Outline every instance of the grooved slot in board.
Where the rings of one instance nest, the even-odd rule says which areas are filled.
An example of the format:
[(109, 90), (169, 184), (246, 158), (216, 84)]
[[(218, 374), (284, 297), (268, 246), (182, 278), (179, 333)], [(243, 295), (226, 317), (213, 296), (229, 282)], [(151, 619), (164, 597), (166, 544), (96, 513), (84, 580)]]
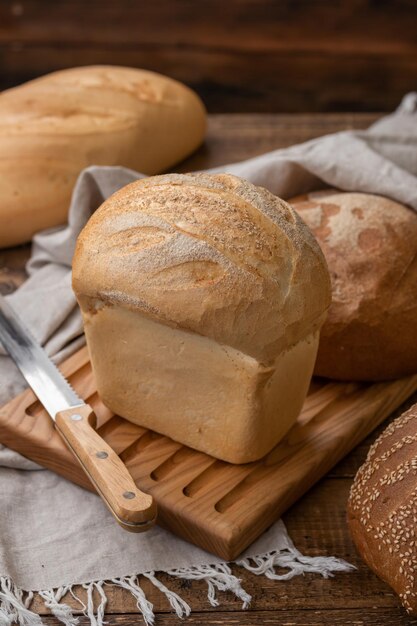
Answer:
[(128, 448), (126, 448), (120, 456), (122, 460), (126, 463), (133, 457), (137, 454), (144, 451), (147, 447), (153, 444), (160, 436), (153, 432), (148, 430), (146, 430), (136, 438)]
[[(78, 395), (87, 403), (91, 405), (96, 414), (99, 426), (110, 420), (114, 415), (114, 413), (104, 405), (100, 399), (92, 381), (91, 389), (88, 391), (84, 385), (81, 393), (72, 383), (71, 385)], [(36, 400), (26, 408), (26, 413), (35, 418), (47, 412), (39, 400)], [(83, 367), (84, 374), (91, 372), (91, 366), (88, 364)], [(71, 384), (73, 381), (71, 378)]]
[(39, 400), (36, 400), (30, 404), (25, 410), (26, 414), (34, 418), (35, 418), (44, 413), (45, 413), (45, 410), (43, 406), (40, 402)]
[[(161, 524), (186, 539), (226, 560), (232, 560), (267, 528), (294, 502), (385, 418), (417, 389), (417, 376), (387, 383), (369, 384), (342, 383), (320, 380), (313, 381), (299, 420), (279, 445), (264, 458), (247, 465), (232, 465), (186, 447), (163, 436), (114, 416), (102, 403), (96, 392), (86, 349), (84, 348), (62, 365), (62, 371), (70, 374), (69, 379), (81, 397), (88, 399), (105, 422), (100, 425), (99, 432), (125, 463), (139, 488), (152, 493), (157, 503)], [(92, 489), (91, 484), (55, 430), (51, 421), (31, 391), (26, 391), (0, 410), (0, 439), (2, 443), (87, 488)]]
[(209, 497), (213, 498), (215, 502), (223, 492), (225, 495), (233, 490), (254, 468), (254, 464), (231, 465), (223, 461), (215, 461), (206, 469), (183, 488), (183, 494), (190, 498), (194, 497), (207, 499)]
[(185, 447), (181, 447), (180, 449), (176, 451), (167, 459), (157, 467), (151, 472), (150, 477), (156, 482), (168, 477), (168, 476), (174, 472), (185, 462), (191, 458), (193, 458), (195, 453), (190, 449)]
[(101, 437), (103, 437), (106, 441), (110, 441), (113, 448), (119, 455), (132, 445), (140, 436), (146, 432), (144, 428), (131, 423), (118, 416), (113, 416), (109, 420), (105, 422), (97, 429)]
[(215, 509), (218, 513), (224, 513), (234, 505), (238, 503), (249, 491), (251, 489), (260, 483), (263, 478), (275, 470), (264, 466), (256, 467), (245, 476), (242, 479), (238, 484), (213, 505)]
[(87, 396), (86, 402), (93, 408), (97, 418), (97, 429), (101, 428), (104, 424), (108, 422), (114, 417), (114, 413), (102, 403), (97, 392), (94, 392)]
[(136, 440), (147, 431), (147, 429), (127, 421), (117, 415), (113, 415), (111, 419), (100, 426), (97, 430), (104, 439), (116, 437), (121, 432), (131, 435), (134, 439), (131, 443)]
[(214, 480), (221, 478), (221, 472), (226, 464), (222, 461), (213, 459), (212, 463), (205, 469), (183, 488), (183, 494), (187, 497), (191, 498), (198, 494), (203, 488), (207, 488), (208, 483)]
[(79, 370), (75, 371), (70, 377), (70, 384), (80, 397), (85, 398), (96, 393), (97, 391), (91, 365), (88, 361), (86, 364), (82, 366)]

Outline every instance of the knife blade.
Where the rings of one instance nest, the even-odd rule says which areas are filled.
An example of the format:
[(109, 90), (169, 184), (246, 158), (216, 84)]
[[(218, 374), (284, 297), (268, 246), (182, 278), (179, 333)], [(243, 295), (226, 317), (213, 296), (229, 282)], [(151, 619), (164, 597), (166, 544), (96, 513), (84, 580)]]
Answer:
[(34, 338), (5, 298), (0, 295), (0, 341), (50, 416), (55, 422), (56, 428), (66, 444), (73, 453), (106, 504), (120, 525), (127, 530), (140, 533), (154, 525), (156, 518), (156, 506), (152, 497), (138, 489), (126, 467), (118, 456), (95, 430), (96, 417), (91, 407), (80, 398)]
[(28, 383), (54, 421), (57, 413), (62, 409), (83, 405), (84, 401), (77, 395), (68, 382), (32, 336), (30, 332), (18, 318), (15, 312), (4, 297), (0, 296), (0, 340), (6, 350), (12, 358)]

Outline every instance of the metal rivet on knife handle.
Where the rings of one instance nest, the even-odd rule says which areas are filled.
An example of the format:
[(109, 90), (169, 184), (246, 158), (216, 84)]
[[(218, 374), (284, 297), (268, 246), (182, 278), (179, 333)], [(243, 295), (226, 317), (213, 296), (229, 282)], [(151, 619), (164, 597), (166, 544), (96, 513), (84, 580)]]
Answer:
[[(90, 405), (79, 405), (78, 407), (58, 412), (56, 416), (56, 425), (60, 433), (81, 464), (84, 470), (117, 519), (121, 521), (123, 526), (136, 531), (146, 530), (155, 520), (156, 514), (156, 506), (152, 496), (141, 491), (136, 485), (128, 470), (118, 455), (100, 436), (93, 426), (96, 422), (96, 417)], [(74, 413), (83, 416), (81, 420), (73, 420)]]
[(123, 493), (123, 497), (126, 499), (131, 499), (135, 498), (135, 493), (134, 493), (130, 491), (127, 491)]

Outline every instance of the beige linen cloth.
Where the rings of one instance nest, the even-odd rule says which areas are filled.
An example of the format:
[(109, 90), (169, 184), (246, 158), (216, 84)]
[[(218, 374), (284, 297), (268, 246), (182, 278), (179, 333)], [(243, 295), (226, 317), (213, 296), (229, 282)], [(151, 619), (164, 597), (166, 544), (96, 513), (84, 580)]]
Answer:
[[(190, 606), (158, 580), (155, 571), (165, 571), (176, 577), (206, 580), (208, 587), (208, 601), (217, 605), (216, 591), (232, 590), (247, 607), (251, 598), (224, 562), (157, 527), (142, 535), (129, 534), (119, 528), (98, 497), (45, 470), (0, 445), (0, 626), (9, 626), (14, 620), (25, 626), (41, 624), (40, 617), (29, 609), (33, 591), (39, 591), (52, 612), (67, 626), (76, 625), (77, 619), (60, 599), (77, 583), (85, 584), (88, 599), (84, 611), (93, 626), (102, 625), (106, 598), (106, 585), (110, 583), (126, 588), (134, 595), (147, 624), (154, 621), (153, 611), (140, 586), (140, 575), (146, 576), (164, 593), (179, 617), (189, 614)], [(385, 195), (417, 209), (417, 94), (408, 94), (394, 114), (383, 119), (364, 132), (342, 132), (215, 170), (233, 173), (265, 187), (284, 198), (328, 185), (342, 189), (369, 192)], [(81, 174), (73, 193), (68, 225), (41, 233), (34, 238), (32, 255), (27, 267), (29, 275), (27, 282), (8, 298), (49, 354), (57, 363), (83, 343), (81, 319), (71, 289), (70, 268), (76, 237), (91, 214), (111, 193), (141, 175), (122, 168), (91, 167)], [(315, 572), (327, 577), (338, 571), (348, 571), (352, 567), (335, 557), (306, 557), (293, 546), (283, 523), (279, 520), (236, 561), (251, 572), (279, 580), (306, 572)], [(8, 357), (0, 355), (0, 405), (25, 387), (22, 379)]]

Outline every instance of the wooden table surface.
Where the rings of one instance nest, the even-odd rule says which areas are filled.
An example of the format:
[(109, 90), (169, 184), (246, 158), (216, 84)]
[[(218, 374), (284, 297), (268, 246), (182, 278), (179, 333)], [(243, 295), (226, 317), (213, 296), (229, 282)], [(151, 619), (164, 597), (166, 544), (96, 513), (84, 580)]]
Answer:
[[(360, 445), (340, 463), (283, 517), (297, 549), (308, 555), (336, 555), (354, 564), (358, 568), (354, 573), (338, 575), (332, 579), (325, 580), (317, 575), (298, 576), (287, 582), (269, 580), (263, 576), (257, 577), (239, 568), (234, 568), (235, 573), (242, 579), (244, 587), (253, 597), (251, 608), (246, 611), (241, 611), (241, 602), (230, 593), (219, 594), (220, 606), (215, 610), (208, 604), (206, 583), (200, 582), (177, 581), (161, 574), (160, 579), (189, 603), (194, 611), (185, 623), (196, 626), (254, 625), (263, 624), (286, 626), (409, 626), (417, 622), (406, 615), (393, 592), (362, 563), (349, 536), (345, 519), (346, 501), (352, 480), (375, 435)], [(211, 116), (206, 145), (177, 169), (183, 171), (220, 165), (342, 129), (365, 128), (379, 116), (370, 114), (321, 114), (273, 115), (229, 114)], [(29, 253), (29, 245), (0, 252), (0, 292), (9, 293), (25, 280), (24, 265)], [(109, 599), (106, 620), (111, 625), (129, 626), (143, 623), (132, 597), (121, 589), (108, 587), (106, 591)], [(163, 626), (180, 623), (179, 619), (172, 613), (164, 596), (147, 579), (140, 582), (156, 613), (156, 625)], [(58, 626), (59, 622), (47, 614), (40, 599), (35, 598), (34, 609), (45, 615), (43, 623)], [(87, 619), (81, 616), (80, 625), (87, 624)], [(70, 598), (67, 603), (77, 606)]]
[(397, 106), (404, 94), (415, 89), (417, 66), (417, 3), (413, 0), (346, 0), (334, 2), (327, 0), (196, 0), (156, 0), (149, 2), (126, 0), (1, 0), (0, 5), (0, 89), (17, 84), (45, 73), (71, 66), (95, 64), (115, 64), (148, 69), (168, 75), (189, 85), (199, 93), (211, 113), (239, 112), (302, 112), (306, 110), (320, 112), (352, 110), (358, 111), (391, 110)]

